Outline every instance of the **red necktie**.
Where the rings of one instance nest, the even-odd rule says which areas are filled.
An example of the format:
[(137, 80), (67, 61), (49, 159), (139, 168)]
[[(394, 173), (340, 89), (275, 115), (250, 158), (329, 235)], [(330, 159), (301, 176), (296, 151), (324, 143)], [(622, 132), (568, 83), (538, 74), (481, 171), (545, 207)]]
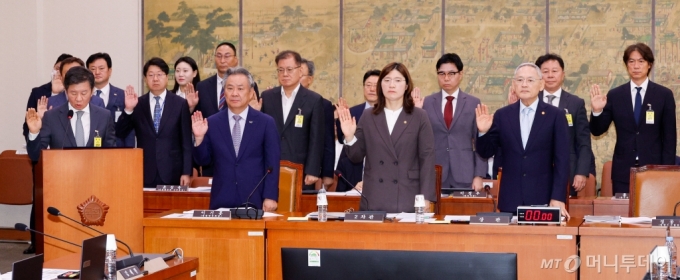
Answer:
[(445, 105), (444, 112), (444, 118), (447, 128), (450, 128), (453, 118), (453, 109), (452, 102), (454, 98), (453, 96), (448, 96), (446, 97), (447, 101)]

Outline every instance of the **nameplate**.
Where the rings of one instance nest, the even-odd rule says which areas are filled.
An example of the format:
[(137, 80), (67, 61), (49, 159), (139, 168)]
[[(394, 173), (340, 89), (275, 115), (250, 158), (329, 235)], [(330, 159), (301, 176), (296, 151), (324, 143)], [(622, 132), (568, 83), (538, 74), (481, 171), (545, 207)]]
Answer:
[(474, 224), (495, 225), (509, 225), (510, 223), (511, 218), (508, 216), (502, 216), (498, 215), (500, 216), (471, 216), (470, 219), (470, 224)]
[(628, 199), (630, 198), (628, 193), (616, 193), (614, 197), (614, 199)]
[(680, 228), (680, 217), (675, 217), (677, 218), (672, 218), (660, 219), (658, 218), (652, 219), (652, 227), (666, 228), (670, 227), (671, 228)]
[(366, 222), (371, 223), (369, 222), (382, 223), (386, 216), (386, 212), (376, 211), (356, 211), (358, 212), (346, 213), (344, 219), (345, 222)]
[(140, 276), (143, 275), (143, 271), (142, 271), (135, 265), (136, 266), (131, 266), (117, 271), (118, 277), (124, 279), (133, 279), (138, 277), (136, 276)]
[(157, 191), (179, 192), (184, 192), (188, 191), (188, 186), (170, 185), (157, 185), (156, 188)]
[(452, 192), (452, 196), (455, 197), (475, 198), (486, 198), (487, 196), (485, 192), (480, 192), (472, 190), (468, 191), (456, 191)]
[(193, 217), (194, 218), (217, 219), (221, 219), (230, 220), (231, 218), (231, 212), (229, 211), (207, 210), (194, 210), (192, 218)]

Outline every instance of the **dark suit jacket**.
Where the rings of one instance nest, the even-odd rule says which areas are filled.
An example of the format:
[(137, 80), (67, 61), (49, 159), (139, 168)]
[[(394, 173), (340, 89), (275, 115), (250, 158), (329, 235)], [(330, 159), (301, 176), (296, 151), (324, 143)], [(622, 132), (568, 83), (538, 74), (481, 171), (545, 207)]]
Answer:
[(489, 131), (482, 136), (477, 138), (477, 151), (483, 157), (487, 158), (495, 154), (499, 147), (503, 154), (503, 173), (499, 191), (498, 210), (505, 212), (516, 212), (516, 206), (548, 204), (551, 199), (565, 202), (569, 168), (569, 146), (567, 142), (567, 123), (564, 111), (553, 106), (545, 103), (539, 99), (537, 109), (525, 149), (522, 145), (520, 122), (520, 101), (497, 110), (493, 117), (493, 123)]
[(426, 200), (436, 202), (435, 181), (435, 161), (433, 132), (426, 111), (415, 107), (410, 115), (402, 110), (390, 135), (384, 110), (377, 115), (369, 111), (364, 113), (358, 125), (355, 135), (357, 140), (353, 145), (344, 147), (348, 156), (354, 163), (359, 163), (365, 159), (363, 194), (366, 198), (361, 200), (361, 209), (385, 211), (392, 213), (407, 212), (413, 212), (415, 195), (423, 194)]
[(194, 160), (201, 165), (213, 164), (218, 172), (214, 175), (211, 193), (210, 209), (215, 209), (223, 207), (237, 207), (245, 203), (248, 197), (265, 173), (268, 167), (272, 167), (272, 171), (253, 194), (249, 201), (261, 210), (264, 198), (278, 201), (278, 190), (280, 159), (280, 150), (278, 133), (273, 118), (250, 107), (243, 130), (243, 134), (238, 156), (236, 156), (230, 129), (228, 111), (224, 110), (208, 118), (208, 131), (201, 144), (195, 148)]
[[(563, 90), (562, 91), (558, 104), (558, 108), (572, 115), (572, 126), (568, 126), (568, 142), (570, 154), (570, 171), (568, 179), (569, 186), (571, 186), (575, 175), (589, 176), (590, 171), (595, 168), (590, 164), (595, 162), (592, 160), (593, 154), (591, 146), (590, 132), (584, 100)], [(544, 100), (544, 95), (542, 90), (539, 94), (539, 99)]]
[[(607, 95), (607, 103), (600, 116), (591, 115), (590, 128), (593, 135), (598, 136), (606, 132), (613, 121), (615, 125), (617, 138), (612, 161), (612, 180), (614, 184), (614, 193), (629, 193), (628, 183), (629, 185), (630, 168), (635, 166), (635, 156), (639, 156), (639, 166), (653, 164), (674, 165), (676, 153), (676, 122), (675, 113), (676, 106), (672, 90), (653, 82), (649, 81), (645, 96), (643, 100), (639, 126), (635, 124), (633, 105), (631, 95), (630, 82), (610, 90)], [(648, 108), (647, 104), (651, 104), (654, 115), (654, 124), (646, 124), (645, 117)], [(616, 185), (621, 186), (617, 190)]]
[(322, 101), (324, 113), (324, 145), (321, 176), (333, 178), (334, 176), (335, 155), (334, 126), (334, 108), (333, 104), (329, 101), (322, 98)]
[(441, 107), (442, 101), (442, 92), (438, 91), (425, 98), (423, 108), (427, 113), (434, 133), (435, 151), (435, 163), (442, 166), (442, 188), (470, 188), (474, 177), (478, 176), (483, 178), (487, 174), (488, 168), (487, 161), (476, 153), (474, 145), (478, 132), (476, 122), (475, 108), (481, 103), (479, 99), (460, 90), (456, 101), (456, 106), (451, 127), (447, 129)]
[[(51, 85), (51, 81), (47, 83), (42, 85), (38, 87), (34, 87), (31, 91), (30, 95), (27, 102), (26, 111), (30, 108), (37, 109), (37, 103), (40, 98), (44, 96), (50, 98), (52, 91)], [(23, 134), (27, 142), (28, 140), (28, 127), (24, 118), (23, 130)]]
[[(124, 90), (116, 87), (111, 84), (108, 85), (110, 86), (108, 103), (105, 108), (109, 110), (115, 123), (115, 116), (117, 110), (122, 115), (125, 108), (124, 100), (125, 96), (124, 94)], [(123, 138), (121, 137), (117, 137), (116, 142), (116, 147), (126, 147), (131, 148), (135, 147), (135, 138), (134, 131), (129, 133), (127, 137)]]
[(158, 133), (154, 130), (152, 114), (150, 107), (150, 92), (138, 98), (138, 103), (132, 114), (123, 113), (116, 124), (116, 133), (122, 137), (126, 137), (134, 129), (137, 139), (137, 146), (143, 149), (144, 167), (144, 184), (149, 186), (158, 174), (164, 184), (177, 185), (182, 175), (192, 175), (192, 151), (193, 147), (191, 121), (187, 101), (168, 90), (165, 100)]
[[(323, 98), (317, 93), (300, 86), (300, 88), (294, 100), (287, 118), (284, 123), (283, 117), (281, 91), (281, 86), (262, 92), (263, 101), (261, 111), (273, 117), (277, 126), (281, 141), (281, 160), (285, 160), (304, 165), (304, 174), (320, 177), (321, 173), (321, 169), (324, 145), (324, 111), (322, 102)], [(298, 109), (300, 109), (304, 119), (303, 124), (301, 128), (295, 127), (295, 118), (298, 113)]]
[[(207, 118), (219, 112), (218, 106), (219, 106), (217, 98), (217, 75), (213, 75), (195, 85), (195, 88), (198, 92), (199, 96), (199, 100), (194, 110), (195, 111), (200, 111), (203, 117)], [(211, 165), (203, 165), (201, 169), (201, 175), (209, 177), (214, 175), (213, 166)], [(254, 89), (257, 97), (259, 100), (259, 91), (256, 83)]]
[[(68, 103), (68, 101), (65, 92), (62, 92), (57, 95), (49, 97), (48, 100), (47, 108), (54, 108), (52, 109), (59, 107), (64, 104)], [(102, 108), (106, 108), (105, 107), (103, 100), (99, 97), (93, 95), (89, 103), (90, 105), (97, 106)]]
[[(72, 127), (68, 118), (68, 103), (61, 106), (45, 112), (42, 121), (42, 127), (38, 136), (35, 140), (27, 142), (27, 151), (31, 160), (36, 162), (39, 160), (41, 150), (45, 149), (49, 146), (52, 149), (57, 149), (68, 148), (77, 146)], [(86, 147), (94, 147), (95, 130), (99, 131), (99, 136), (102, 137), (102, 147), (115, 147), (115, 134), (113, 120), (110, 116), (108, 111), (102, 108), (95, 106), (90, 106), (90, 126), (88, 142), (86, 143)]]
[[(354, 163), (347, 158), (346, 149), (343, 148), (341, 152), (336, 169), (353, 185), (349, 185), (343, 179), (339, 179), (337, 183), (336, 191), (349, 191), (359, 182), (363, 180), (363, 161), (358, 163)], [(365, 109), (365, 103), (361, 103), (361, 104), (354, 106), (349, 109), (351, 116), (355, 117), (357, 124), (358, 124)], [(336, 120), (336, 131), (339, 144), (344, 144), (344, 135), (342, 132), (339, 121), (340, 120)], [(370, 114), (371, 110), (370, 108), (368, 112)]]

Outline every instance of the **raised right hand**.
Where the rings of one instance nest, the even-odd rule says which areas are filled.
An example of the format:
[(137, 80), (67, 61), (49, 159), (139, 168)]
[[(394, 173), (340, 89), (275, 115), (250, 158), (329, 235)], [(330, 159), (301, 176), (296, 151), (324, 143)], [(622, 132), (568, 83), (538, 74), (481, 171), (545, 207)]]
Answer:
[(64, 91), (64, 87), (59, 70), (58, 70), (56, 71), (55, 71), (52, 77), (51, 85), (52, 87), (52, 93), (62, 93), (60, 92)]
[(39, 133), (42, 126), (42, 122), (41, 118), (34, 108), (29, 108), (26, 113), (26, 122), (30, 133), (34, 134), (38, 134)]
[(187, 89), (186, 98), (188, 106), (189, 106), (190, 112), (193, 112), (199, 101), (198, 91), (195, 91), (194, 87), (192, 83), (189, 83), (186, 88)]
[(261, 98), (258, 100), (256, 95), (253, 92), (251, 100), (249, 102), (250, 107), (258, 111), (261, 111), (262, 106), (263, 98)]
[(349, 109), (345, 108), (341, 108), (340, 105), (335, 105), (337, 109), (338, 115), (338, 120), (340, 121), (341, 129), (344, 135), (346, 142), (350, 142), (354, 139), (354, 135), (357, 127), (355, 118), (350, 115)]
[(47, 107), (48, 102), (47, 97), (44, 96), (40, 98), (37, 103), (37, 112), (38, 116), (42, 119), (44, 115), (44, 113), (48, 110)]
[(347, 109), (349, 108), (345, 99), (341, 97), (338, 100), (338, 102), (336, 106), (336, 108)]
[(138, 102), (138, 96), (134, 89), (134, 87), (130, 85), (128, 85), (125, 90), (125, 110), (128, 111), (133, 111), (136, 106)]
[(196, 145), (200, 145), (208, 129), (208, 124), (207, 119), (203, 118), (202, 114), (200, 111), (196, 111), (192, 116), (192, 129), (194, 136)]
[(591, 111), (594, 113), (598, 113), (602, 112), (602, 111), (605, 106), (607, 102), (607, 98), (606, 95), (602, 94), (600, 90), (599, 85), (595, 84), (594, 83), (591, 87), (590, 91), (591, 101)]
[(477, 108), (475, 109), (476, 115), (476, 121), (479, 133), (487, 133), (490, 128), (492, 124), (493, 120), (493, 115), (488, 113), (488, 109), (486, 105), (482, 104), (478, 104)]
[(519, 98), (517, 95), (514, 91), (513, 87), (511, 86), (508, 93), (508, 100), (507, 98), (508, 105), (513, 104), (519, 100)]

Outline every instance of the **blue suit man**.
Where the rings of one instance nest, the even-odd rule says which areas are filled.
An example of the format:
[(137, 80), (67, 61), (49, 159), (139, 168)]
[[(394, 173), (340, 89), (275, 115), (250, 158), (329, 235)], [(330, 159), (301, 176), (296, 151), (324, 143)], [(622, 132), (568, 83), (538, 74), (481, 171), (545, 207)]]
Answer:
[[(201, 112), (195, 112), (192, 118), (192, 128), (195, 139), (194, 161), (200, 165), (212, 164), (218, 172), (214, 174), (211, 192), (210, 209), (244, 206), (248, 203), (254, 207), (268, 211), (273, 211), (277, 209), (280, 159), (280, 142), (277, 127), (273, 118), (248, 106), (251, 96), (251, 89), (254, 83), (252, 77), (248, 71), (243, 68), (237, 67), (226, 71), (225, 96), (228, 108), (212, 115), (211, 117), (204, 119)], [(259, 186), (258, 183), (266, 174), (264, 181)]]
[(499, 148), (503, 152), (502, 165), (504, 169), (498, 196), (498, 209), (503, 212), (516, 212), (517, 206), (548, 204), (562, 209), (562, 214), (569, 217), (565, 207), (569, 170), (569, 144), (567, 140), (568, 127), (564, 111), (541, 101), (538, 97), (539, 90), (544, 87), (540, 68), (533, 63), (523, 63), (517, 69), (511, 86), (521, 101), (501, 108), (492, 116), (488, 114), (485, 105), (478, 106), (476, 114), (479, 133), (477, 140), (477, 150), (480, 156), (487, 158), (493, 156)]
[[(125, 108), (125, 94), (123, 89), (114, 86), (109, 84), (108, 102), (105, 108), (109, 110), (112, 118), (114, 122), (118, 120), (117, 114), (119, 117), (123, 112)], [(135, 148), (135, 134), (132, 130), (127, 137), (116, 137), (116, 146), (120, 147)]]

